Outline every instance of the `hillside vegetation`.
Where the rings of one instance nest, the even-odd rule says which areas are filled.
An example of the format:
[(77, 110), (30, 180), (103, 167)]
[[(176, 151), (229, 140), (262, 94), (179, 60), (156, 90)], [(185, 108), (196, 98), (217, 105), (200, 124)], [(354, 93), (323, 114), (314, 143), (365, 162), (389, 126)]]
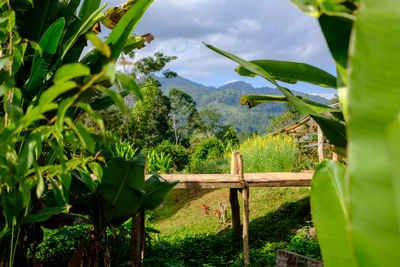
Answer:
[[(161, 89), (166, 96), (172, 88), (176, 88), (192, 96), (199, 110), (206, 108), (214, 108), (222, 115), (221, 122), (225, 125), (233, 125), (235, 129), (238, 133), (255, 132), (253, 131), (264, 132), (268, 124), (272, 117), (283, 114), (286, 110), (281, 103), (266, 103), (250, 109), (246, 106), (240, 106), (240, 100), (241, 96), (249, 94), (282, 95), (278, 90), (267, 87), (259, 88), (255, 88), (250, 84), (243, 82), (234, 82), (226, 84), (220, 87), (205, 86), (201, 84), (193, 82), (178, 75), (177, 77), (168, 79), (159, 77), (158, 81), (162, 84)], [(311, 100), (325, 104), (329, 104), (329, 100), (320, 96), (308, 95)], [(304, 93), (293, 91), (295, 95), (306, 96)]]

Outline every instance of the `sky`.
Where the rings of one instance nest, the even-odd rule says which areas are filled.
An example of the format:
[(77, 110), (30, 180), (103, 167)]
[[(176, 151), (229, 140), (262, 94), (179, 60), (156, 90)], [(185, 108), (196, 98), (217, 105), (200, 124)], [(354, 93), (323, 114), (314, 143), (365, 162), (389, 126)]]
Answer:
[[(238, 75), (234, 70), (237, 64), (205, 47), (202, 42), (208, 43), (220, 49), (230, 52), (247, 60), (264, 59), (284, 60), (308, 63), (325, 70), (335, 75), (335, 65), (332, 59), (316, 19), (308, 16), (297, 9), (287, 0), (154, 0), (133, 32), (139, 35), (150, 33), (155, 37), (154, 41), (136, 53), (136, 59), (153, 55), (157, 50), (169, 56), (179, 57), (167, 66), (181, 76), (198, 83), (217, 87), (233, 81), (246, 81), (255, 87), (274, 86), (262, 78), (248, 78)], [(284, 84), (288, 88), (309, 93), (325, 94), (330, 93), (336, 93), (336, 90), (323, 88), (302, 83), (292, 85)], [(125, 1), (119, 0), (103, 1), (109, 3), (108, 7), (117, 5)]]

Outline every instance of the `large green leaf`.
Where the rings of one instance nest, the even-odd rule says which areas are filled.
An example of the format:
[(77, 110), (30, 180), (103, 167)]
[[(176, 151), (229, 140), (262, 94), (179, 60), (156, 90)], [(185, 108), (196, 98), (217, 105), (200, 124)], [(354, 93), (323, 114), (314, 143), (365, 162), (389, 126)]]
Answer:
[(110, 34), (108, 39), (107, 39), (106, 43), (110, 45), (112, 49), (112, 58), (118, 57), (125, 45), (132, 32), (138, 23), (140, 19), (149, 6), (154, 0), (137, 0), (131, 5), (126, 13), (117, 24), (114, 29)]
[(43, 222), (49, 219), (51, 216), (67, 212), (67, 211), (65, 207), (49, 207), (42, 209), (35, 213), (25, 217), (24, 218), (22, 221), (24, 223), (30, 223)]
[[(245, 95), (241, 97), (240, 102), (243, 105), (248, 105), (250, 109), (251, 108), (263, 103), (270, 102), (281, 102), (290, 103), (290, 102), (286, 96), (272, 95)], [(327, 112), (332, 113), (341, 113), (341, 111), (339, 110), (323, 104), (306, 99), (301, 96), (295, 96), (298, 98), (318, 112), (321, 113)]]
[(59, 10), (60, 15), (64, 17), (67, 20), (65, 21), (69, 21), (75, 13), (81, 1), (79, 0), (71, 0), (67, 2), (62, 2), (61, 1)]
[[(356, 255), (360, 266), (397, 266), (400, 261), (400, 213), (398, 203), (399, 191), (396, 191), (396, 183), (393, 178), (393, 168), (390, 150), (390, 145), (387, 141), (387, 133), (391, 125), (397, 118), (400, 108), (400, 4), (395, 0), (376, 1), (372, 0), (365, 0), (360, 3), (358, 16), (356, 21), (351, 43), (348, 79), (349, 91), (349, 125), (348, 130), (350, 142), (349, 147), (349, 195), (350, 231)], [(399, 149), (398, 143), (394, 149)]]
[[(255, 64), (265, 70), (272, 75), (274, 79), (280, 81), (293, 84), (299, 81), (306, 82), (324, 87), (336, 88), (336, 77), (330, 74), (325, 71), (308, 64), (303, 63), (289, 62), (285, 61), (265, 60), (254, 60), (250, 62)], [(240, 65), (234, 70), (243, 76), (255, 77), (257, 75)]]
[[(34, 0), (32, 6), (28, 8), (21, 15), (20, 13), (21, 18), (17, 18), (17, 22), (20, 33), (22, 37), (27, 38), (32, 41), (38, 42), (43, 33), (50, 23), (54, 21), (57, 17), (59, 2), (59, 0)], [(17, 2), (16, 0), (11, 2)]]
[(68, 39), (63, 45), (63, 51), (61, 56), (58, 60), (54, 65), (52, 69), (53, 72), (63, 60), (69, 51), (77, 41), (80, 36), (84, 34), (100, 19), (101, 15), (101, 11), (105, 8), (106, 4), (104, 4), (92, 12), (90, 14), (87, 19), (83, 20), (83, 22), (81, 23), (74, 24), (75, 28), (71, 29), (72, 33), (72, 34)]
[(55, 100), (58, 96), (77, 87), (76, 83), (72, 81), (68, 81), (58, 84), (56, 84), (50, 87), (43, 93), (39, 99), (39, 102), (38, 106), (40, 109), (44, 109), (49, 104)]
[(39, 44), (42, 50), (42, 57), (37, 50), (33, 60), (31, 74), (28, 80), (24, 86), (24, 90), (31, 91), (37, 89), (43, 82), (48, 72), (53, 55), (56, 53), (57, 47), (63, 30), (65, 25), (65, 18), (59, 18), (47, 29), (40, 41)]
[(83, 127), (72, 122), (72, 120), (68, 117), (63, 120), (74, 130), (75, 134), (76, 133), (83, 145), (89, 152), (94, 153), (96, 143), (90, 133)]
[(129, 92), (129, 93), (134, 94), (140, 101), (143, 97), (142, 93), (139, 87), (133, 78), (122, 74), (118, 74), (117, 76), (119, 83), (120, 81), (121, 88), (123, 88)]
[(333, 57), (338, 64), (342, 69), (346, 69), (347, 64), (348, 50), (350, 40), (350, 36), (353, 23), (353, 21), (347, 18), (340, 17), (334, 16), (330, 16), (323, 14), (318, 19), (320, 26), (326, 40), (331, 53)]
[(98, 187), (98, 191), (102, 198), (106, 203), (102, 205), (106, 210), (106, 216), (109, 221), (113, 217), (121, 217), (132, 216), (136, 214), (140, 207), (142, 194), (141, 190), (144, 188), (144, 164), (136, 161), (126, 161), (122, 159), (114, 159), (109, 162), (103, 172), (102, 182)]
[(345, 203), (344, 188), (346, 170), (344, 166), (334, 161), (324, 161), (317, 168), (313, 177), (311, 185), (311, 209), (313, 221), (317, 234), (322, 253), (325, 266), (357, 266), (355, 260), (353, 251), (347, 230), (349, 219), (349, 214)]
[(55, 74), (53, 80), (54, 84), (59, 84), (68, 80), (78, 77), (90, 75), (90, 69), (87, 67), (79, 63), (69, 63), (71, 64), (66, 64), (59, 68)]
[(158, 207), (162, 203), (169, 192), (179, 181), (172, 182), (170, 183), (162, 179), (162, 177), (158, 174), (153, 174), (150, 178), (146, 180), (144, 189), (145, 193), (143, 196), (142, 207), (143, 210), (147, 209), (148, 210), (152, 210)]
[(84, 0), (80, 9), (78, 16), (82, 21), (84, 21), (88, 18), (99, 8), (101, 0)]

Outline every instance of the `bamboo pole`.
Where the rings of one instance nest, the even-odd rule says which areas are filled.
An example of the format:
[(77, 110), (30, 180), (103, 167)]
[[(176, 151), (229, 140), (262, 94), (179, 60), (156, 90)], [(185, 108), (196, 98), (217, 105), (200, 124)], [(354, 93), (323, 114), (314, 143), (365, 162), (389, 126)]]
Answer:
[(318, 124), (318, 150), (319, 162), (322, 162), (324, 159), (325, 158), (324, 153), (324, 138), (322, 130)]
[(249, 255), (249, 189), (246, 185), (246, 183), (244, 179), (244, 168), (242, 155), (239, 154), (238, 156), (239, 178), (240, 182), (244, 183), (244, 188), (242, 189), (243, 205), (243, 251), (244, 265), (246, 266), (250, 264)]
[[(232, 216), (232, 229), (236, 232), (238, 232), (240, 228), (240, 207), (237, 194), (238, 190), (234, 188), (230, 188), (229, 201), (230, 201)], [(232, 152), (231, 163), (231, 174), (238, 174), (238, 152)]]

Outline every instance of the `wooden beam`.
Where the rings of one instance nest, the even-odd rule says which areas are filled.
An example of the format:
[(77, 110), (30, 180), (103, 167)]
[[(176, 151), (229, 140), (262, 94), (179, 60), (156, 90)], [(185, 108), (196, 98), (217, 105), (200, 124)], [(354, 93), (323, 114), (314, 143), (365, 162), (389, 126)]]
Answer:
[[(238, 199), (238, 189), (233, 188), (229, 186), (230, 190), (229, 199), (231, 208), (232, 218), (232, 227), (233, 231), (238, 232), (239, 232), (240, 228), (240, 207)], [(239, 168), (238, 163), (238, 152), (232, 152), (231, 163), (231, 174), (234, 175), (238, 175)], [(237, 183), (232, 183), (232, 185), (234, 184), (241, 187), (241, 183), (238, 183), (239, 178), (235, 178), (236, 182)], [(222, 186), (224, 184), (219, 184), (220, 185)], [(217, 184), (214, 184), (215, 187)]]
[[(237, 189), (241, 189), (245, 187), (284, 187), (305, 186), (309, 186), (313, 175), (313, 171), (304, 171), (299, 173), (283, 172), (257, 173), (243, 173), (243, 178), (244, 182), (240, 180), (240, 174), (233, 175), (227, 174), (194, 174), (190, 175), (174, 174), (161, 174), (162, 177), (169, 182), (176, 181), (180, 181), (173, 189), (189, 189), (193, 190), (204, 189), (209, 189), (228, 188), (235, 189), (237, 194)], [(230, 200), (235, 201), (235, 193), (231, 192)], [(146, 178), (151, 177), (148, 174)]]
[(324, 152), (324, 138), (322, 130), (319, 125), (318, 128), (318, 150), (319, 162), (321, 162), (323, 161), (325, 157)]

